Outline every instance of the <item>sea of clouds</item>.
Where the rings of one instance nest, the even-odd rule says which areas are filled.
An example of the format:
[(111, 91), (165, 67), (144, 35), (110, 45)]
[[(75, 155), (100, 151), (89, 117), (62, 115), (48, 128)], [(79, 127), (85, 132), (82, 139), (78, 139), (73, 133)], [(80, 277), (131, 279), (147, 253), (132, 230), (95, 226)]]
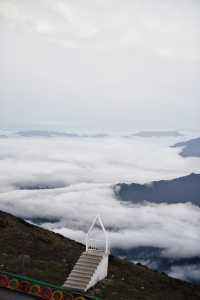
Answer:
[[(38, 222), (44, 227), (84, 243), (86, 233), (94, 217), (99, 213), (108, 231), (111, 247), (126, 249), (142, 246), (148, 246), (161, 248), (163, 257), (185, 258), (200, 257), (200, 208), (189, 203), (183, 204), (150, 204), (134, 205), (120, 202), (113, 194), (113, 185), (122, 182), (132, 182), (143, 183), (163, 179), (170, 179), (200, 171), (200, 158), (183, 158), (178, 155), (180, 149), (168, 147), (181, 140), (187, 140), (188, 136), (173, 138), (149, 138), (113, 136), (97, 138), (92, 138), (55, 137), (51, 138), (33, 137), (22, 137), (11, 135), (6, 138), (0, 138), (0, 209), (34, 222)], [(199, 273), (194, 267), (182, 268), (175, 267), (170, 271), (172, 276), (183, 278), (186, 271), (190, 270), (196, 277)]]

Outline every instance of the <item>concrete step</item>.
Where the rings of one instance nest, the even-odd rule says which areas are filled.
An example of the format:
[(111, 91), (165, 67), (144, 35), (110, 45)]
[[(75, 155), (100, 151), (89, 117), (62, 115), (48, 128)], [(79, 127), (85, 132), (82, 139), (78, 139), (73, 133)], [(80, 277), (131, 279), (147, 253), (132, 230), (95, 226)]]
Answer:
[(87, 285), (89, 283), (90, 279), (86, 278), (85, 279), (83, 278), (68, 278), (66, 282), (66, 284), (73, 284), (73, 283), (77, 284), (77, 283), (81, 285)]
[(80, 278), (80, 281), (90, 281), (91, 277), (92, 276), (87, 276), (75, 275), (71, 274), (68, 278), (67, 281), (70, 280), (79, 280)]
[(79, 278), (92, 278), (90, 277), (94, 274), (92, 273), (87, 273), (75, 272), (71, 272), (68, 278), (74, 277)]
[(96, 269), (92, 268), (80, 268), (79, 266), (75, 266), (73, 270), (72, 270), (70, 274), (73, 272), (81, 273), (90, 274), (92, 277), (92, 275)]
[(103, 257), (104, 254), (102, 253), (103, 254), (99, 253), (91, 253), (85, 252), (80, 256), (94, 257)]
[(78, 266), (82, 268), (91, 269), (95, 269), (97, 265), (96, 263), (81, 262), (77, 262), (75, 266)]
[(101, 261), (101, 257), (100, 259), (96, 258), (92, 258), (85, 256), (84, 257), (80, 257), (78, 261), (84, 261), (97, 262)]
[(65, 280), (65, 284), (74, 284), (87, 285), (90, 280), (90, 278), (86, 278), (72, 277), (68, 277), (66, 281)]
[(84, 257), (80, 257), (78, 261), (83, 261), (96, 262), (94, 263), (99, 262), (103, 259), (100, 257), (98, 258), (94, 257), (96, 258), (91, 257), (93, 258), (85, 256)]
[(85, 260), (86, 259), (92, 261), (100, 261), (102, 258), (102, 256), (95, 256), (91, 255), (91, 256), (88, 255), (84, 255), (79, 258), (80, 259), (84, 259)]
[(69, 277), (71, 274), (76, 275), (77, 273), (77, 276), (85, 276), (83, 275), (87, 276), (90, 276), (91, 277), (94, 273), (93, 269), (92, 271), (85, 270), (81, 270), (75, 269), (77, 270), (72, 270), (70, 274), (69, 273)]
[(90, 252), (86, 252), (82, 253), (82, 254), (69, 275), (65, 283), (64, 282), (64, 287), (66, 287), (83, 291), (87, 289), (88, 285), (89, 285), (94, 274), (103, 257), (103, 253), (98, 251), (88, 251)]
[(73, 272), (74, 274), (74, 272), (78, 273), (93, 274), (95, 269), (87, 268), (80, 268), (77, 266), (75, 266), (73, 270), (72, 269), (71, 274)]
[(94, 262), (83, 260), (84, 261), (81, 260), (77, 262), (76, 265), (84, 266), (93, 267), (97, 267), (98, 266), (100, 262)]
[(106, 253), (104, 251), (96, 250), (90, 250), (88, 251), (86, 253), (86, 251), (81, 254), (84, 255), (89, 255), (98, 256), (102, 256)]
[(69, 281), (67, 281), (64, 286), (66, 287), (70, 287), (75, 289), (78, 288), (82, 290), (85, 290), (89, 283), (90, 282), (83, 282), (71, 280)]
[(67, 284), (67, 283), (63, 285), (63, 287), (70, 288), (70, 289), (74, 289), (78, 290), (83, 291), (87, 288), (86, 287), (85, 285), (75, 284)]
[(83, 256), (82, 258), (82, 255), (78, 261), (80, 262), (81, 261), (87, 261), (93, 263), (99, 263), (100, 262), (102, 258), (100, 257), (93, 257)]
[(83, 263), (93, 265), (98, 265), (100, 261), (101, 260), (95, 260), (97, 261), (87, 259), (88, 258), (83, 259), (78, 260), (77, 264), (78, 263)]
[(74, 277), (74, 275), (81, 276), (90, 276), (90, 278), (93, 274), (93, 272), (90, 272), (82, 270), (72, 270), (69, 276), (73, 275)]

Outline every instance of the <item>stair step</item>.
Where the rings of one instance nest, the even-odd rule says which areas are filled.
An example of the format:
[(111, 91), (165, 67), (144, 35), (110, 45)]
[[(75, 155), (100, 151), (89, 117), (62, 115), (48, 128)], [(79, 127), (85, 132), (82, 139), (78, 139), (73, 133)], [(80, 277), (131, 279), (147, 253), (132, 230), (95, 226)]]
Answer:
[(81, 290), (85, 290), (87, 286), (87, 284), (83, 284), (76, 282), (78, 283), (70, 282), (72, 283), (67, 283), (63, 286), (65, 287), (75, 289)]
[(103, 259), (102, 258), (101, 256), (90, 256), (84, 255), (80, 257), (80, 259), (84, 259), (93, 260), (91, 261), (95, 260), (94, 261), (99, 260)]
[[(84, 272), (88, 274), (94, 273), (95, 272), (97, 268), (96, 267), (94, 268), (85, 267), (75, 266), (73, 270), (70, 272), (74, 271)], [(70, 275), (72, 273), (68, 274)]]
[(81, 279), (86, 280), (86, 279), (89, 280), (91, 279), (91, 275), (76, 274), (72, 274), (72, 272), (68, 278), (68, 280), (71, 279), (78, 279), (83, 280)]
[(80, 270), (74, 270), (76, 271), (72, 271), (69, 275), (69, 276), (73, 275), (74, 277), (74, 275), (81, 276), (85, 276), (83, 275), (87, 276), (91, 276), (90, 277), (94, 274), (94, 271), (87, 272), (89, 271), (86, 272), (81, 270)]
[(94, 262), (96, 261), (86, 260), (80, 260), (76, 263), (78, 264), (82, 264), (93, 265), (98, 265), (100, 261)]
[(91, 251), (93, 250), (90, 251), (90, 250), (86, 252), (81, 253), (83, 254), (81, 255), (85, 255), (98, 256), (102, 256), (106, 253), (103, 251), (95, 250)]
[(67, 282), (73, 282), (88, 283), (90, 280), (90, 278), (86, 278), (72, 277), (74, 278), (69, 277), (67, 280)]
[(96, 264), (100, 262), (100, 260), (92, 260), (85, 258), (81, 258), (76, 262), (79, 263), (85, 263), (92, 264)]
[(90, 256), (84, 255), (85, 256), (81, 256), (79, 259), (87, 260), (92, 261), (101, 261), (102, 259), (102, 257), (100, 256)]
[(90, 282), (90, 280), (86, 279), (85, 280), (78, 278), (74, 278), (72, 279), (68, 278), (66, 282), (66, 284), (77, 284), (85, 286), (89, 284), (88, 283)]
[(93, 261), (93, 263), (86, 261), (80, 261), (76, 263), (76, 265), (80, 265), (84, 266), (88, 267), (86, 266), (91, 267), (97, 267), (99, 264), (99, 262), (94, 263)]
[(77, 273), (94, 274), (93, 273), (95, 272), (96, 268), (91, 268), (93, 269), (89, 268), (79, 268), (79, 266), (75, 266), (74, 268), (69, 275), (73, 272), (74, 274), (74, 272)]
[(93, 263), (98, 263), (103, 259), (101, 258), (91, 258), (86, 256), (84, 257), (79, 257), (81, 258), (77, 261), (80, 262), (81, 261), (85, 261)]
[(75, 267), (78, 266), (80, 266), (82, 268), (91, 269), (95, 269), (97, 266), (97, 264), (91, 264), (84, 262), (80, 262), (76, 263)]
[(96, 251), (92, 252), (83, 252), (82, 255), (95, 256), (102, 256), (106, 253), (101, 252), (97, 252)]
[(81, 290), (79, 291), (84, 291), (86, 287), (85, 285), (75, 284), (66, 284), (68, 283), (64, 284), (64, 287), (72, 289)]
[(100, 259), (102, 259), (102, 256), (86, 255), (81, 255), (80, 258), (87, 258), (91, 260)]
[(74, 276), (76, 274), (80, 276), (84, 275), (87, 276), (92, 276), (94, 272), (93, 271), (83, 270), (75, 270), (73, 269), (70, 274), (71, 277), (72, 273)]
[(84, 273), (79, 273), (81, 272), (75, 273), (71, 272), (68, 278), (74, 277), (77, 278), (91, 278), (93, 274), (92, 272), (92, 274)]
[(95, 258), (102, 258), (103, 256), (104, 255), (100, 255), (92, 254), (84, 253), (80, 256), (82, 257), (86, 257)]
[(91, 269), (95, 269), (99, 264), (91, 264), (87, 262), (83, 261), (79, 262), (77, 262), (74, 267), (79, 266), (81, 268)]
[(81, 268), (91, 269), (95, 269), (99, 264), (89, 264), (88, 262), (80, 261), (82, 262), (77, 262), (74, 267), (79, 266)]

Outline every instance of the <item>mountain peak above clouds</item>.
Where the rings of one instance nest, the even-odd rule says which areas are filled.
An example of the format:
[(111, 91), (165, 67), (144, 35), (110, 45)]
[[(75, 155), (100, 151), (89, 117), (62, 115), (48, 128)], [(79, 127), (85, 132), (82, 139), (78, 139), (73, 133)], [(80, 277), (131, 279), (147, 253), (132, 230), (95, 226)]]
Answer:
[(173, 148), (182, 148), (180, 153), (179, 154), (183, 157), (200, 157), (200, 137), (192, 139), (191, 139), (184, 142), (175, 143), (177, 144), (170, 146)]
[(190, 202), (195, 205), (200, 206), (200, 174), (191, 173), (191, 174), (181, 177), (170, 180), (166, 180), (154, 181), (150, 183), (146, 184), (140, 184), (134, 183), (128, 184), (124, 183), (120, 183), (114, 186), (114, 191), (116, 196), (122, 201), (129, 201), (132, 203), (140, 203), (146, 201), (156, 203), (170, 203), (168, 204), (177, 203), (183, 203)]

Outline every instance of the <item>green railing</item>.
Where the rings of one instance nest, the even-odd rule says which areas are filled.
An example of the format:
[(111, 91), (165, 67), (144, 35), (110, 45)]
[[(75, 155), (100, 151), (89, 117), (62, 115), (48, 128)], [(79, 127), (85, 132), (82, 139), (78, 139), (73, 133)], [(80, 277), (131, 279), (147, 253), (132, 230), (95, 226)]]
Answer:
[(77, 292), (77, 291), (66, 288), (61, 287), (41, 281), (33, 279), (29, 277), (15, 274), (8, 272), (1, 272), (0, 270), (0, 287), (3, 287), (9, 289), (26, 294), (32, 295), (37, 297), (41, 299), (52, 300), (101, 300), (100, 298), (92, 296), (88, 296), (87, 294)]

